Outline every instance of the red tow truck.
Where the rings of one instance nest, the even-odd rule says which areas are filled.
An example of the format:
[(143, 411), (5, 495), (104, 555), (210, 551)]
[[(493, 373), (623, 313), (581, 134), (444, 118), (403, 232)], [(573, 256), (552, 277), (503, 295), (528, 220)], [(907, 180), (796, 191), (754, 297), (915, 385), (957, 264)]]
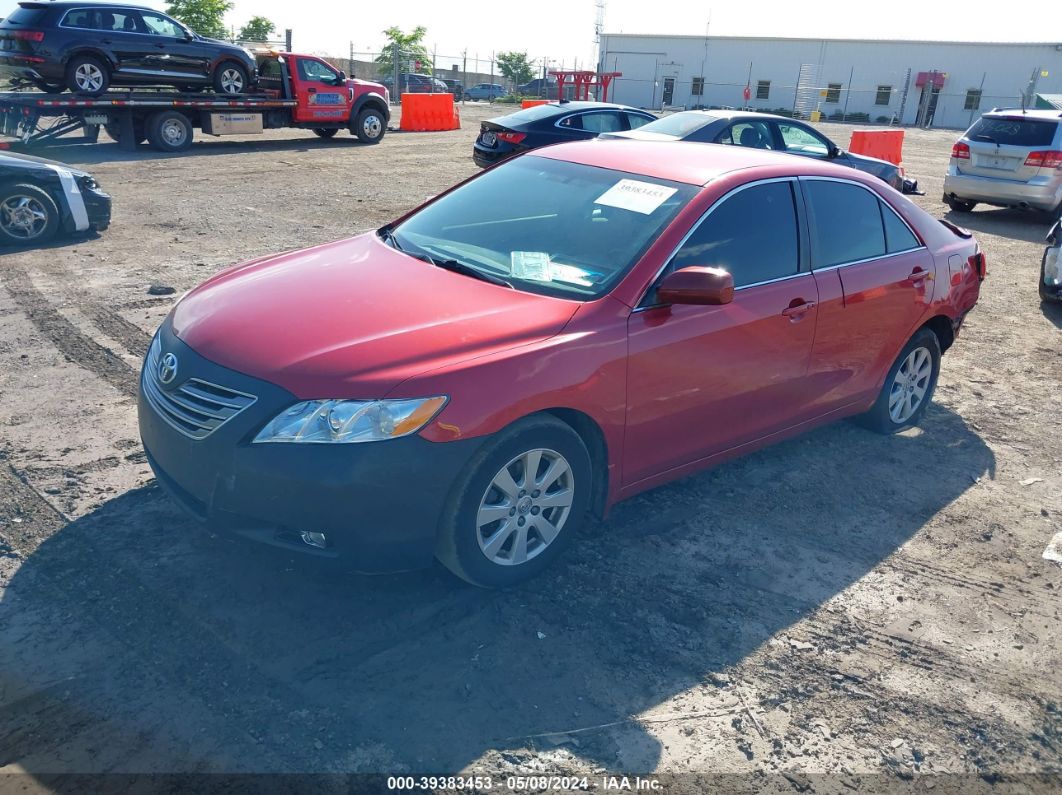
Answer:
[[(13, 138), (24, 147), (45, 146), (62, 138), (64, 143), (97, 142), (101, 126), (124, 149), (131, 150), (146, 140), (160, 152), (181, 152), (191, 146), (195, 128), (213, 136), (261, 133), (264, 129), (297, 128), (310, 130), (324, 139), (347, 129), (363, 143), (376, 144), (384, 137), (390, 116), (388, 90), (381, 84), (351, 78), (319, 57), (272, 51), (258, 54), (259, 78), (254, 93), (229, 98), (217, 94), (143, 90), (115, 91), (96, 97), (44, 93), (30, 90), (0, 93), (0, 134)], [(66, 137), (81, 130), (81, 138)]]

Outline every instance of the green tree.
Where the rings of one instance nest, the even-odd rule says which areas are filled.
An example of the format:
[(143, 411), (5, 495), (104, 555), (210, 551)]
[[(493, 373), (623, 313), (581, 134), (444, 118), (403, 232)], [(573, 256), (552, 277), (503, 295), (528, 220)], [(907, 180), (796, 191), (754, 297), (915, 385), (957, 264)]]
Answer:
[(228, 0), (170, 0), (165, 11), (170, 15), (179, 20), (197, 32), (201, 35), (213, 38), (227, 38), (227, 30), (224, 24), (224, 16), (232, 7), (232, 3)]
[(274, 24), (268, 19), (262, 16), (254, 16), (241, 28), (238, 37), (241, 41), (261, 42), (265, 42), (269, 40), (270, 36), (276, 29)]
[(526, 52), (499, 52), (496, 57), (500, 72), (516, 86), (530, 81), (534, 76), (534, 71), (530, 63)]
[[(398, 45), (400, 54), (399, 72), (417, 72), (423, 74), (431, 74), (431, 57), (423, 41), (427, 31), (426, 27), (418, 26), (410, 33), (405, 33), (395, 25), (383, 31), (387, 40), (382, 52), (375, 60), (379, 73), (383, 76), (389, 76), (393, 74), (394, 67), (393, 60), (394, 45)], [(420, 65), (418, 69), (417, 61)]]

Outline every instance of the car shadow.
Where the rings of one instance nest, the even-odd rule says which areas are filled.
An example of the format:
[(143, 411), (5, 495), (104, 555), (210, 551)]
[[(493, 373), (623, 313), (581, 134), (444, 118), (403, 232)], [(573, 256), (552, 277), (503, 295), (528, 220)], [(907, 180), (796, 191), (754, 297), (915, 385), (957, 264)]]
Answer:
[(1043, 314), (1050, 322), (1054, 324), (1056, 328), (1062, 329), (1062, 302), (1052, 301), (1042, 301), (1040, 307)]
[(58, 772), (454, 772), (489, 751), (564, 744), (573, 754), (610, 769), (653, 770), (662, 756), (659, 741), (631, 719), (694, 687), (726, 694), (727, 682), (716, 677), (873, 570), (996, 464), (992, 452), (958, 414), (935, 405), (917, 434), (881, 438), (847, 422), (834, 425), (624, 502), (606, 521), (591, 524), (552, 571), (518, 589), (500, 592), (469, 588), (442, 570), (376, 577), (355, 576), (301, 557), (208, 533), (184, 518), (154, 484), (123, 493), (82, 518), (62, 525), (24, 557), (0, 605), (0, 725), (7, 726), (0, 762), (42, 777)]
[(90, 231), (68, 235), (60, 233), (44, 244), (33, 246), (0, 246), (0, 258), (17, 256), (18, 254), (33, 251), (60, 249), (92, 242), (101, 238), (103, 233)]
[(1047, 234), (1055, 218), (1049, 214), (1031, 210), (1024, 211), (1007, 208), (979, 208), (969, 212), (948, 211), (944, 216), (948, 221), (976, 232), (983, 232), (1007, 238), (1034, 243), (1044, 243)]

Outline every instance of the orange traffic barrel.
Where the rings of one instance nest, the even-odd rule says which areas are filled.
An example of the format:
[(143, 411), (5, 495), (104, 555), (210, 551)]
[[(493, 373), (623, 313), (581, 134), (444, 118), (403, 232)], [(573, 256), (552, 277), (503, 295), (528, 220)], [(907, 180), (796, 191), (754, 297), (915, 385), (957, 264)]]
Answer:
[(522, 107), (524, 109), (540, 105), (547, 104), (551, 101), (550, 100), (542, 99), (523, 99), (522, 102)]
[(876, 130), (856, 131), (852, 133), (849, 151), (856, 154), (860, 154), (885, 160), (900, 166), (902, 159), (902, 149), (904, 134), (904, 130), (900, 129), (891, 130)]
[(400, 127), (402, 131), (437, 131), (450, 130), (459, 128), (459, 118), (456, 114), (452, 95), (448, 93), (425, 94), (411, 93), (403, 93), (401, 99), (402, 105)]

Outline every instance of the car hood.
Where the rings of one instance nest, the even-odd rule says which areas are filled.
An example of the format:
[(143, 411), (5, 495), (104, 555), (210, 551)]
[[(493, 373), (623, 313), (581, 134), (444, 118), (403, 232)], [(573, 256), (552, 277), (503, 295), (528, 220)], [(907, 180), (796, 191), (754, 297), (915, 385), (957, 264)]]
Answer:
[(354, 78), (348, 78), (345, 85), (350, 88), (372, 91), (382, 94), (388, 89), (381, 83)]
[(526, 293), (440, 269), (388, 247), (372, 232), (357, 237), (301, 251), (264, 258), (222, 272), (188, 294), (175, 308), (172, 321), (175, 334), (202, 356), (218, 364), (283, 387), (300, 399), (331, 398), (379, 398), (410, 377), (450, 364), (536, 342), (559, 333), (580, 305), (576, 302)]
[(665, 133), (660, 133), (635, 129), (627, 131), (604, 133), (597, 137), (600, 139), (628, 139), (648, 141), (675, 141), (680, 139), (677, 136)]
[(69, 171), (77, 176), (84, 176), (88, 173), (75, 167), (56, 161), (29, 155), (19, 154), (8, 152), (0, 152), (0, 170), (12, 168), (16, 169), (37, 170), (47, 171), (54, 174), (56, 167)]

